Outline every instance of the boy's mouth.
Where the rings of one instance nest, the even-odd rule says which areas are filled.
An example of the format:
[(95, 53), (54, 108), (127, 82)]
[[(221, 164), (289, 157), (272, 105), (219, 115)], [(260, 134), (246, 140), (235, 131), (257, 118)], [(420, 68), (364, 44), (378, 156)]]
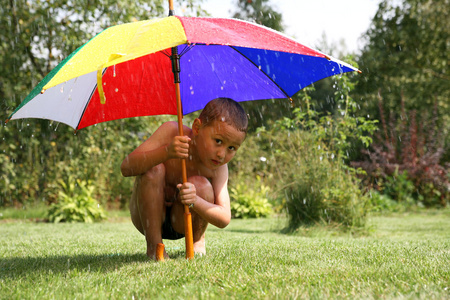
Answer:
[(221, 164), (220, 161), (212, 159), (213, 160), (211, 160), (213, 164), (217, 166)]

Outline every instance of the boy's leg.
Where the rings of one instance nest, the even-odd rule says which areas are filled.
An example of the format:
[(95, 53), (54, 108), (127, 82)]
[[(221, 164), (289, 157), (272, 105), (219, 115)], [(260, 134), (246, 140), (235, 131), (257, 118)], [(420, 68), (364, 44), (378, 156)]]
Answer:
[[(194, 253), (202, 254), (206, 254), (205, 239), (205, 232), (209, 223), (202, 218), (191, 209), (192, 221), (193, 234), (194, 248)], [(205, 177), (199, 176), (193, 176), (188, 178), (188, 182), (190, 182), (195, 185), (198, 196), (211, 203), (214, 203), (214, 193), (213, 188), (211, 184)], [(178, 199), (172, 208), (171, 215), (171, 221), (173, 229), (176, 231), (184, 234), (184, 207)]]
[[(163, 164), (160, 164), (142, 175), (137, 177), (132, 197), (130, 203), (130, 210), (132, 221), (136, 228), (145, 236), (147, 244), (147, 256), (155, 260), (156, 250), (157, 243), (162, 243), (162, 235), (161, 230), (165, 217), (164, 191), (165, 181), (165, 168)], [(164, 251), (164, 256), (168, 259), (168, 255)]]

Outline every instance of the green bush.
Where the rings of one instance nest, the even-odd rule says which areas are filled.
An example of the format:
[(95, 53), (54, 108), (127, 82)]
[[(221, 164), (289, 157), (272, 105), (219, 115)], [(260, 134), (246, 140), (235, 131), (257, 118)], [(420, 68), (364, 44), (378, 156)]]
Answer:
[(400, 174), (399, 175), (397, 169), (392, 176), (387, 177), (383, 187), (384, 192), (389, 198), (394, 199), (398, 202), (406, 207), (409, 207), (415, 204), (415, 200), (413, 195), (416, 189), (413, 182), (409, 179), (407, 171), (405, 171)]
[(67, 181), (69, 177), (78, 178), (84, 181), (90, 181), (95, 188), (94, 198), (99, 199), (101, 205), (110, 208), (125, 208), (131, 195), (133, 184), (132, 178), (123, 178), (120, 171), (120, 164), (124, 158), (159, 126), (162, 122), (167, 121), (170, 117), (143, 117), (118, 120), (84, 128), (74, 135), (73, 130), (64, 124), (37, 119), (10, 121), (8, 125), (0, 127), (0, 136), (4, 136), (5, 142), (0, 143), (0, 167), (2, 171), (0, 179), (0, 207), (15, 207), (54, 203), (58, 201), (58, 192), (60, 188), (59, 179)]
[(106, 219), (106, 215), (98, 202), (93, 197), (94, 187), (88, 182), (78, 179), (76, 181), (70, 180), (66, 183), (64, 180), (59, 180), (59, 184), (63, 190), (59, 190), (58, 195), (58, 202), (51, 205), (48, 212), (48, 218), (50, 222), (58, 223), (61, 222), (67, 222), (71, 223), (78, 222), (92, 223), (96, 221), (100, 221)]
[(371, 190), (369, 195), (370, 199), (370, 207), (371, 212), (381, 213), (390, 212), (404, 212), (405, 210), (405, 206), (394, 200), (387, 195), (381, 193), (376, 190)]
[(231, 207), (231, 213), (234, 218), (252, 218), (267, 217), (273, 212), (272, 207), (268, 200), (268, 196), (270, 188), (261, 183), (256, 187), (250, 187), (246, 184), (242, 183), (238, 183), (235, 187), (230, 187)]
[(325, 145), (316, 140), (316, 136), (306, 131), (296, 130), (278, 136), (271, 133), (267, 134), (277, 141), (270, 157), (272, 167), (277, 175), (274, 179), (274, 184), (277, 188), (278, 194), (282, 197), (281, 202), (285, 204), (289, 219), (289, 230), (296, 230), (300, 225), (320, 223), (348, 227), (364, 227), (369, 200), (361, 191), (356, 178), (348, 168), (343, 164), (341, 159), (324, 151)]

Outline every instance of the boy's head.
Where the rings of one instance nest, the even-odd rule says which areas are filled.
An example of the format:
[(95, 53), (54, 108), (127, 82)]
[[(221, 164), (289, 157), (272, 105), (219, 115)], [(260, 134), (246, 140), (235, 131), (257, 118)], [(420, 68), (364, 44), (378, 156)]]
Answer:
[(248, 120), (247, 115), (244, 110), (239, 103), (229, 98), (216, 98), (208, 103), (200, 114), (199, 119), (201, 120), (202, 124), (206, 126), (214, 121), (222, 121), (232, 126), (241, 132), (247, 133), (248, 125)]
[(211, 101), (206, 105), (199, 118), (195, 119), (192, 126), (194, 151), (193, 152), (202, 163), (208, 168), (213, 170), (227, 163), (233, 158), (245, 139), (248, 126), (248, 119), (246, 114), (242, 107), (232, 99), (226, 98), (218, 98)]

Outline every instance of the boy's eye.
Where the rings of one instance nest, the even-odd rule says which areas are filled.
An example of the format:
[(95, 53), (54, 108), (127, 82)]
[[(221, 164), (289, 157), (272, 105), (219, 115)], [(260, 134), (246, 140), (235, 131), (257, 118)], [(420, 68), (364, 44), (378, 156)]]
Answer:
[(236, 148), (234, 146), (230, 146), (228, 149), (232, 151), (236, 151)]
[(215, 140), (217, 144), (222, 144), (222, 140), (218, 139)]

